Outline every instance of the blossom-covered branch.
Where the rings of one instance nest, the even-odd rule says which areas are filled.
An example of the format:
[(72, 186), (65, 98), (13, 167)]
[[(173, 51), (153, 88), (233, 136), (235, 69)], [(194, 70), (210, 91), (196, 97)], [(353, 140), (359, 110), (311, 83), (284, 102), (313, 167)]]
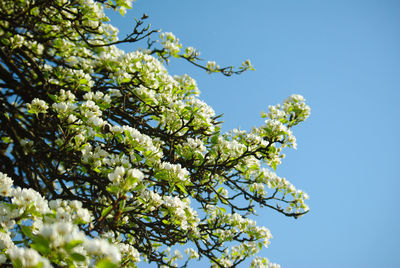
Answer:
[[(230, 67), (221, 68), (213, 61), (200, 65), (197, 51), (190, 47), (181, 52), (182, 46), (172, 33), (163, 33), (160, 37), (161, 48), (139, 49), (125, 52), (114, 45), (129, 42), (134, 44), (156, 33), (147, 26), (141, 27), (147, 15), (137, 20), (132, 33), (122, 40), (117, 37), (118, 30), (109, 24), (103, 8), (114, 8), (122, 13), (131, 6), (131, 1), (53, 0), (7, 0), (0, 3), (0, 157), (0, 263), (20, 267), (64, 266), (135, 267), (143, 260), (163, 267), (188, 266), (191, 261), (206, 257), (214, 267), (233, 267), (254, 256), (271, 242), (271, 232), (248, 217), (259, 207), (267, 207), (296, 218), (306, 213), (308, 195), (274, 172), (284, 157), (283, 149), (297, 147), (292, 127), (305, 120), (311, 112), (302, 96), (292, 95), (279, 105), (269, 107), (269, 112), (263, 114), (265, 122), (249, 131), (237, 130), (222, 134), (220, 118), (211, 107), (199, 99), (200, 92), (194, 79), (187, 75), (171, 76), (163, 63), (171, 58), (184, 59), (209, 72), (219, 72), (228, 75), (254, 69), (248, 60), (237, 70)], [(265, 258), (255, 256), (251, 267), (278, 267)]]

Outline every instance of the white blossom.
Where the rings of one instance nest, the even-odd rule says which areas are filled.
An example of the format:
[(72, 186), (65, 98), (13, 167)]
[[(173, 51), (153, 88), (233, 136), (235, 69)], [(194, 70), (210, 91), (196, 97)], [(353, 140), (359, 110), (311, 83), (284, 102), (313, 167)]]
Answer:
[(11, 187), (13, 184), (13, 180), (5, 174), (1, 172), (0, 173), (0, 194), (3, 196), (10, 196), (11, 192)]

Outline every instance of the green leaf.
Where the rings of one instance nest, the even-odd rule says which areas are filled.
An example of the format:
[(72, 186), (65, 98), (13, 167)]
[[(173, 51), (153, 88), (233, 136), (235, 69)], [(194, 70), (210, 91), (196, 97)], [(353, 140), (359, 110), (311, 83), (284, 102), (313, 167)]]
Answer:
[(109, 206), (103, 210), (101, 214), (102, 217), (104, 217), (109, 214), (109, 213), (112, 209), (114, 207), (111, 206)]
[(22, 225), (21, 227), (21, 231), (22, 231), (24, 235), (33, 240), (34, 240), (34, 236), (35, 237), (32, 233), (31, 227)]
[(121, 202), (120, 200), (119, 206), (119, 210), (123, 210), (125, 208), (126, 204), (126, 200), (122, 200)]
[(125, 10), (120, 8), (119, 11), (119, 13), (122, 15), (120, 16), (125, 16), (125, 12), (127, 12)]
[(127, 212), (131, 211), (135, 209), (135, 207), (129, 206), (130, 207), (125, 207), (123, 210), (123, 212)]
[(71, 258), (75, 261), (80, 262), (84, 262), (86, 259), (87, 258), (83, 255), (78, 253), (74, 253), (70, 254)]
[(129, 78), (124, 78), (122, 81), (122, 83), (127, 83), (131, 82), (131, 79)]
[(219, 207), (219, 210), (224, 213), (226, 213), (227, 212), (225, 208), (221, 207)]
[(39, 15), (39, 11), (40, 12), (38, 7), (35, 7), (31, 9), (30, 12), (31, 15), (35, 16)]
[(6, 136), (5, 136), (1, 138), (2, 141), (6, 143), (8, 143), (12, 142), (12, 139), (10, 137)]
[(33, 267), (37, 268), (41, 268), (44, 267), (44, 264), (45, 263), (41, 262), (35, 266)]
[(104, 260), (99, 261), (96, 266), (98, 268), (116, 268), (119, 266), (115, 264), (114, 263), (107, 259), (102, 259)]
[(89, 82), (85, 79), (80, 79), (79, 82), (79, 84), (86, 84)]
[(176, 185), (184, 194), (188, 194), (184, 186), (180, 184), (176, 184)]
[(277, 168), (277, 163), (276, 162), (272, 162), (271, 164), (271, 168), (272, 167), (275, 172)]
[(148, 222), (152, 222), (152, 219), (149, 217), (145, 215), (143, 215), (142, 218)]
[(52, 94), (47, 94), (49, 98), (55, 102), (56, 102), (56, 96)]
[(112, 193), (118, 193), (120, 191), (120, 187), (118, 186), (114, 186), (116, 185), (107, 187), (107, 191), (111, 192)]
[(134, 184), (136, 181), (137, 183), (137, 178), (130, 176), (128, 177), (127, 177), (125, 181), (127, 186), (128, 186), (128, 188)]
[(11, 210), (13, 210), (19, 207), (18, 206), (18, 205), (10, 203), (2, 203), (2, 206), (6, 206), (7, 207)]
[(147, 187), (145, 185), (141, 183), (142, 184), (138, 184), (138, 186), (136, 186), (134, 190), (137, 192), (140, 192), (145, 188)]
[(36, 236), (34, 239), (34, 243), (31, 244), (31, 248), (35, 249), (36, 250), (40, 253), (44, 255), (48, 255), (50, 252), (50, 244), (48, 240), (40, 236)]
[(13, 267), (16, 268), (21, 268), (23, 267), (22, 263), (20, 259), (16, 259), (12, 261)]
[(173, 183), (170, 183), (169, 193), (171, 193), (175, 190), (175, 186), (177, 186)]
[(73, 240), (71, 241), (67, 244), (64, 246), (64, 249), (68, 252), (69, 252), (75, 247), (83, 243), (83, 241), (81, 240)]
[(7, 46), (10, 45), (10, 41), (6, 38), (2, 38), (1, 41), (3, 44)]

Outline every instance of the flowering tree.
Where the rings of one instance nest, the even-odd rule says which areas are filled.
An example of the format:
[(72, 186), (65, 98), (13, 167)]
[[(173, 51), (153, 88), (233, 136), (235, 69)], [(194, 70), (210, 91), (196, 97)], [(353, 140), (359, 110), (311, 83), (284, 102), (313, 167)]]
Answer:
[[(130, 0), (1, 0), (0, 5), (0, 148), (0, 263), (5, 266), (26, 267), (134, 267), (143, 260), (164, 267), (187, 266), (191, 261), (206, 257), (214, 267), (233, 267), (252, 256), (251, 267), (277, 267), (265, 258), (255, 257), (258, 251), (269, 244), (271, 236), (267, 228), (258, 226), (250, 217), (258, 206), (271, 208), (287, 216), (297, 217), (307, 212), (308, 208), (304, 201), (308, 196), (285, 179), (277, 176), (274, 171), (283, 158), (282, 149), (297, 146), (291, 128), (307, 118), (311, 111), (300, 95), (292, 95), (280, 105), (270, 106), (264, 124), (249, 131), (236, 130), (221, 134), (218, 118), (210, 106), (198, 99), (199, 91), (194, 80), (187, 75), (170, 76), (163, 64), (173, 58), (183, 59), (209, 72), (230, 75), (252, 69), (249, 60), (237, 69), (230, 67), (221, 68), (214, 62), (202, 63), (196, 50), (190, 47), (184, 49), (172, 33), (162, 33), (158, 42), (153, 36), (157, 32), (145, 25), (146, 15), (137, 20), (131, 33), (123, 41), (117, 38), (118, 30), (108, 23), (103, 8), (118, 10), (122, 13), (131, 6)], [(136, 43), (147, 38), (147, 48), (126, 53), (115, 46), (121, 43)]]

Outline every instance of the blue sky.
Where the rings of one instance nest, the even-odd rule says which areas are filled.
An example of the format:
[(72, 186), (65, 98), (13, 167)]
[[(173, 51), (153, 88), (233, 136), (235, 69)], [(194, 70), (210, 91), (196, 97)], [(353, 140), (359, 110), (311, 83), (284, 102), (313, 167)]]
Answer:
[[(218, 75), (209, 75), (183, 62), (172, 62), (168, 68), (172, 74), (188, 74), (197, 80), (202, 98), (219, 113), (224, 113), (224, 130), (235, 128), (249, 129), (263, 123), (259, 113), (271, 105), (279, 103), (293, 93), (303, 94), (312, 110), (310, 119), (294, 129), (299, 149), (286, 152), (287, 156), (276, 172), (310, 194), (310, 213), (297, 220), (287, 218), (267, 209), (259, 209), (258, 223), (269, 228), (274, 236), (270, 247), (262, 251), (262, 255), (286, 268), (349, 267), (400, 267), (399, 251), (400, 247), (400, 194), (399, 142), (400, 90), (400, 1), (344, 0), (329, 1), (315, 0), (265, 0), (237, 1), (139, 0), (122, 20), (113, 17), (112, 22), (124, 33), (128, 32), (131, 18), (147, 13), (154, 28), (174, 33), (185, 46), (193, 46), (200, 50), (202, 59), (214, 60), (220, 65), (240, 65), (243, 60), (250, 59), (257, 71), (228, 78)], [(136, 49), (134, 45), (125, 49)]]

